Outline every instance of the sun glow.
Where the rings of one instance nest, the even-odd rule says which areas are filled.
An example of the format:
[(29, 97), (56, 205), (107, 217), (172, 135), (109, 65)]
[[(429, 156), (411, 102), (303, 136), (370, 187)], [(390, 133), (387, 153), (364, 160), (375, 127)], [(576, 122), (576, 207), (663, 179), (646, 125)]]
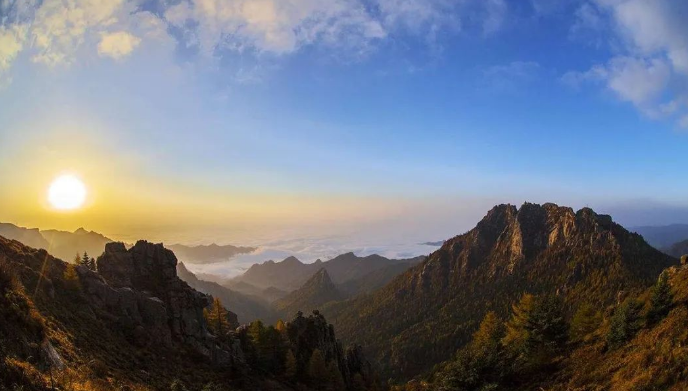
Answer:
[(48, 201), (53, 208), (60, 210), (72, 210), (80, 208), (84, 203), (86, 199), (87, 191), (86, 187), (82, 181), (76, 176), (71, 174), (65, 174), (54, 179), (50, 185), (48, 191)]

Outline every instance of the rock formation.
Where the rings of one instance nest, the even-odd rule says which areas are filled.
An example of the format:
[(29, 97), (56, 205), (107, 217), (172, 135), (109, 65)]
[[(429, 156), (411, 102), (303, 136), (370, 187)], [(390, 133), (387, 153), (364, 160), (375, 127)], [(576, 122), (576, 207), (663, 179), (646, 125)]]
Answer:
[[(114, 302), (116, 312), (133, 315), (124, 322), (131, 322), (135, 329), (143, 329), (149, 333), (159, 333), (160, 338), (181, 343), (220, 363), (230, 362), (231, 354), (218, 345), (214, 337), (208, 332), (202, 310), (211, 303), (211, 297), (194, 290), (177, 277), (177, 260), (174, 254), (160, 244), (152, 244), (145, 241), (139, 241), (129, 250), (121, 243), (110, 243), (106, 245), (105, 251), (97, 260), (97, 269), (102, 279), (101, 283), (107, 283), (107, 288), (103, 288), (96, 280), (98, 277), (80, 268), (80, 276), (94, 293), (90, 296), (97, 305), (106, 304), (106, 308)], [(236, 314), (232, 314), (232, 320), (236, 325)], [(164, 330), (159, 330), (163, 323), (168, 327)], [(113, 296), (112, 291), (119, 293)]]
[(492, 310), (505, 317), (511, 305), (525, 292), (535, 294), (548, 293), (561, 295), (570, 309), (585, 301), (601, 306), (614, 303), (619, 291), (636, 292), (653, 283), (663, 269), (679, 262), (649, 246), (641, 236), (630, 232), (612, 221), (610, 216), (599, 214), (588, 208), (574, 212), (571, 208), (548, 204), (540, 205), (527, 203), (519, 208), (512, 205), (499, 205), (490, 210), (473, 230), (448, 240), (422, 263), (396, 278), (386, 286), (368, 296), (327, 306), (321, 310), (333, 320), (342, 340), (360, 342), (389, 370), (388, 375), (403, 377), (415, 375), (446, 359), (467, 341), (487, 311)]
[(359, 346), (353, 345), (345, 350), (336, 338), (334, 328), (317, 310), (311, 315), (305, 318), (300, 311), (292, 321), (287, 323), (287, 335), (297, 360), (303, 367), (307, 364), (314, 350), (319, 349), (327, 363), (331, 361), (336, 362), (346, 384), (351, 387), (355, 375), (360, 374), (364, 380), (370, 380), (372, 372), (370, 364), (365, 357), (362, 350)]

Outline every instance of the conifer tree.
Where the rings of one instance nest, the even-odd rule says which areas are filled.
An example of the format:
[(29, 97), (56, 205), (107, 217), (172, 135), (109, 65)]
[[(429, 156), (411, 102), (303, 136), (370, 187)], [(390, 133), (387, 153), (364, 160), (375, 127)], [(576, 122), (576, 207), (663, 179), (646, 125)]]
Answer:
[(84, 252), (80, 261), (79, 264), (84, 266), (89, 267), (90, 259), (87, 252)]
[(641, 318), (642, 303), (637, 300), (628, 298), (615, 311), (610, 323), (610, 329), (607, 335), (607, 343), (610, 347), (614, 348), (631, 339), (642, 326), (642, 316)]
[(519, 354), (525, 349), (526, 342), (528, 338), (528, 333), (526, 328), (529, 318), (534, 306), (535, 298), (532, 294), (525, 293), (517, 304), (512, 305), (512, 316), (506, 325), (506, 335), (502, 341), (503, 345), (509, 349), (512, 353)]
[(581, 342), (590, 334), (595, 331), (600, 324), (602, 319), (602, 316), (600, 312), (595, 310), (593, 306), (588, 303), (583, 303), (578, 309), (572, 318), (570, 330), (570, 339), (575, 342)]
[(256, 320), (251, 323), (248, 330), (248, 334), (255, 344), (259, 345), (262, 341), (265, 330), (262, 320)]
[(76, 265), (80, 265), (82, 260), (80, 253), (77, 252), (73, 261), (74, 264)]
[(487, 355), (495, 353), (501, 348), (501, 340), (503, 337), (504, 328), (502, 323), (498, 318), (495, 312), (490, 311), (484, 317), (477, 331), (473, 335), (473, 339), (471, 344), (471, 348), (475, 354), (482, 355)]
[(91, 257), (87, 266), (88, 266), (89, 269), (93, 271), (96, 271), (96, 262), (95, 258)]
[(527, 319), (526, 329), (527, 335), (527, 342), (526, 347), (530, 358), (535, 360), (536, 363), (542, 363), (561, 350), (564, 346), (567, 340), (568, 334), (568, 325), (564, 317), (563, 310), (563, 303), (559, 297), (552, 295), (547, 295), (536, 299), (535, 304)]
[(208, 308), (204, 309), (204, 316), (209, 328), (215, 336), (222, 337), (229, 331), (230, 327), (228, 316), (228, 311), (223, 307), (221, 302), (218, 298), (214, 298), (212, 305)]
[(651, 323), (655, 323), (661, 320), (669, 313), (673, 299), (670, 286), (668, 273), (664, 270), (660, 275), (652, 290), (651, 305), (648, 314), (648, 321)]
[(79, 288), (79, 279), (78, 275), (76, 271), (75, 265), (67, 264), (64, 272), (63, 277), (69, 289), (75, 290)]

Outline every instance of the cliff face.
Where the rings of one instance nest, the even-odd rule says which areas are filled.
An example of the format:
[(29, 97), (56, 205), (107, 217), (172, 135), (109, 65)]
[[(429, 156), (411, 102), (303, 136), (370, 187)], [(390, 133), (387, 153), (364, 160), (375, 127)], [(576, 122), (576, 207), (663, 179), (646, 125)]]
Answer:
[[(160, 244), (152, 244), (141, 240), (128, 251), (122, 243), (111, 243), (106, 246), (105, 251), (97, 260), (97, 269), (103, 280), (111, 287), (122, 292), (143, 292), (151, 297), (143, 301), (144, 307), (152, 309), (156, 320), (161, 314), (159, 307), (164, 308), (164, 318), (168, 326), (168, 332), (172, 339), (192, 347), (207, 357), (216, 357), (223, 361), (230, 357), (220, 349), (207, 329), (202, 310), (211, 304), (211, 297), (194, 290), (177, 276), (177, 260), (173, 252), (165, 248)], [(232, 312), (230, 322), (237, 324), (237, 316)], [(144, 310), (143, 317), (149, 313)]]
[(599, 215), (588, 208), (575, 212), (570, 208), (550, 204), (537, 205), (526, 203), (520, 209), (510, 205), (500, 205), (493, 208), (473, 230), (449, 240), (422, 263), (396, 278), (388, 285), (369, 296), (323, 308), (324, 313), (333, 319), (342, 339), (362, 343), (388, 369), (389, 374), (404, 377), (417, 374), (446, 359), (464, 344), (486, 312), (492, 310), (505, 316), (512, 304), (524, 293), (559, 293), (570, 305), (588, 301), (600, 305), (614, 301), (620, 291), (637, 291), (652, 283), (663, 269), (678, 262), (647, 245), (641, 236), (630, 233), (606, 215)]
[(345, 383), (352, 389), (355, 375), (360, 375), (366, 382), (371, 380), (372, 372), (370, 364), (365, 357), (360, 346), (352, 345), (344, 350), (341, 344), (336, 338), (334, 329), (317, 310), (311, 315), (305, 318), (300, 311), (292, 321), (287, 323), (287, 336), (297, 361), (301, 367), (306, 367), (312, 354), (316, 349), (320, 350), (326, 362), (332, 361), (337, 363)]
[[(106, 278), (84, 267), (70, 265), (51, 256), (44, 250), (37, 250), (0, 237), (0, 388), (19, 385), (31, 390), (50, 389), (49, 376), (51, 369), (60, 389), (69, 389), (77, 383), (104, 390), (115, 389), (105, 379), (115, 379), (123, 385), (143, 385), (157, 389), (169, 388), (170, 381), (177, 378), (189, 381), (200, 377), (206, 381), (226, 381), (228, 373), (244, 367), (240, 345), (231, 341), (219, 341), (206, 332), (205, 320), (197, 317), (208, 299), (182, 284), (168, 281), (169, 294), (164, 295), (161, 290), (142, 291), (132, 286), (110, 285)], [(141, 254), (154, 254), (153, 259), (164, 253), (155, 245), (143, 243), (131, 255), (135, 263)], [(150, 265), (154, 274), (165, 275), (164, 271), (154, 269), (170, 260), (152, 259)], [(127, 259), (120, 251), (111, 252), (104, 257), (115, 256), (119, 259)]]

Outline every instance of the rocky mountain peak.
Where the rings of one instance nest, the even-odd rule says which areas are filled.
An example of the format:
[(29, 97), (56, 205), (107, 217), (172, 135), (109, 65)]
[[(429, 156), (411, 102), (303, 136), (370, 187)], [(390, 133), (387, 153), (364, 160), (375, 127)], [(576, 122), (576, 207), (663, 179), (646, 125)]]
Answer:
[(172, 251), (168, 250), (161, 244), (155, 244), (144, 241), (139, 241), (129, 250), (121, 243), (110, 243), (106, 246), (105, 251), (97, 260), (97, 268), (100, 275), (109, 286), (116, 288), (128, 288), (134, 291), (144, 292), (159, 300), (164, 307), (172, 338), (191, 346), (204, 355), (210, 356), (215, 354), (215, 345), (206, 327), (203, 311), (211, 302), (211, 297), (194, 290), (177, 276), (177, 259)]
[(285, 314), (290, 315), (298, 311), (311, 310), (316, 309), (328, 302), (342, 299), (343, 296), (332, 281), (327, 271), (322, 268), (312, 276), (302, 287), (279, 300), (275, 302), (275, 307)]
[(332, 281), (326, 269), (322, 268), (312, 276), (306, 283), (303, 287), (312, 287), (320, 289), (336, 289), (335, 285)]
[(286, 265), (299, 265), (303, 263), (297, 258), (293, 256), (290, 256), (286, 258), (280, 263), (282, 263)]
[[(339, 305), (333, 304), (326, 309), (345, 339), (361, 342), (377, 354), (380, 360), (393, 371), (414, 375), (427, 368), (440, 356), (447, 357), (473, 330), (486, 311), (493, 310), (501, 314), (525, 292), (536, 294), (546, 293), (559, 294), (567, 304), (577, 305), (592, 292), (600, 305), (614, 303), (619, 291), (638, 290), (654, 282), (662, 270), (678, 261), (661, 253), (646, 243), (641, 236), (629, 232), (606, 215), (598, 214), (588, 207), (575, 212), (570, 208), (551, 203), (543, 204), (524, 203), (520, 208), (506, 204), (494, 206), (472, 230), (448, 240), (424, 261), (370, 296)], [(425, 337), (425, 330), (433, 330), (430, 339), (439, 348), (428, 355), (414, 346)]]

